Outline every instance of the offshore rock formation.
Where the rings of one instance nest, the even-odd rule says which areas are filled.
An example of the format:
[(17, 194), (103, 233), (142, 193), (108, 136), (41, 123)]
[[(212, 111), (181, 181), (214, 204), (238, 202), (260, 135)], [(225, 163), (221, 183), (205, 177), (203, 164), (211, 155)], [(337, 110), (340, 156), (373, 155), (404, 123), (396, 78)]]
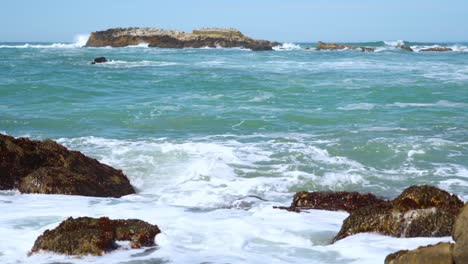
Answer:
[(92, 32), (86, 44), (86, 47), (102, 47), (106, 46), (117, 47), (122, 47), (132, 45), (137, 45), (143, 43), (147, 43), (149, 47), (170, 48), (190, 48), (213, 47), (242, 47), (256, 51), (271, 50), (275, 46), (279, 45), (280, 43), (261, 40), (257, 40), (244, 36), (240, 31), (233, 29), (205, 29), (195, 30), (191, 33), (171, 30), (165, 30), (153, 28), (116, 28), (103, 31)]
[(81, 217), (75, 219), (70, 217), (53, 230), (46, 230), (42, 235), (37, 238), (31, 251), (31, 254), (44, 250), (67, 255), (100, 255), (118, 248), (116, 241), (130, 241), (131, 248), (137, 248), (155, 246), (154, 237), (161, 232), (157, 225), (153, 225), (137, 219), (121, 220), (111, 220), (106, 217), (97, 218)]
[(120, 197), (126, 195), (136, 193), (130, 184), (128, 179), (122, 172), (88, 157), (77, 151), (70, 151), (63, 146), (51, 140), (39, 141), (30, 140), (26, 138), (16, 138), (0, 134), (0, 190), (18, 189), (21, 193), (33, 193), (78, 195), (102, 197)]
[(359, 49), (363, 52), (372, 52), (376, 49), (367, 47), (360, 46), (346, 45), (342, 45), (334, 43), (326, 43), (319, 41), (318, 40), (316, 47), (317, 50), (339, 50), (350, 49), (354, 50), (355, 49)]
[(425, 246), (412, 250), (402, 250), (391, 254), (386, 257), (385, 262), (387, 264), (410, 264), (414, 263), (439, 264), (463, 264), (468, 263), (468, 205), (465, 205), (460, 213), (457, 217), (452, 232), (452, 237), (456, 243), (440, 243), (436, 245)]
[(300, 210), (313, 209), (321, 209), (335, 211), (343, 211), (352, 212), (359, 208), (371, 205), (375, 205), (387, 202), (378, 198), (374, 195), (369, 193), (367, 194), (361, 194), (357, 192), (299, 192), (294, 195), (294, 197), (290, 207), (276, 207), (274, 208), (285, 209), (291, 211), (300, 212)]
[(438, 52), (453, 51), (451, 48), (443, 47), (433, 47), (431, 48), (421, 49), (420, 52)]
[(452, 228), (456, 217), (464, 203), (456, 196), (432, 186), (411, 186), (403, 191), (400, 195), (390, 202), (377, 205), (368, 206), (360, 208), (352, 212), (349, 217), (344, 220), (342, 228), (335, 237), (334, 241), (344, 238), (351, 235), (363, 232), (376, 232), (385, 235), (397, 237), (439, 237), (451, 235)]

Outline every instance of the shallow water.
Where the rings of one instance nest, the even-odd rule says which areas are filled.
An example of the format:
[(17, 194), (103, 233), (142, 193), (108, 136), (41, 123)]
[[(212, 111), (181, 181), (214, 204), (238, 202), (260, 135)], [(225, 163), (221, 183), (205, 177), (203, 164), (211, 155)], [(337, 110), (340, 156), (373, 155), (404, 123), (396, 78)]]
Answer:
[[(283, 46), (272, 52), (253, 52), (241, 49), (186, 49), (180, 50), (147, 48), (143, 45), (125, 48), (80, 48), (81, 44), (0, 43), (0, 131), (15, 136), (27, 136), (37, 139), (50, 138), (124, 171), (139, 193), (118, 199), (52, 195), (21, 195), (13, 191), (0, 192), (0, 263), (285, 263), (382, 263), (386, 255), (394, 251), (442, 241), (450, 241), (450, 237), (400, 239), (371, 234), (355, 235), (329, 245), (348, 213), (313, 210), (300, 214), (271, 209), (276, 205), (288, 206), (295, 191), (340, 190), (370, 192), (392, 198), (411, 184), (431, 184), (450, 191), (466, 201), (468, 197), (468, 57), (465, 43), (447, 45), (457, 48), (455, 52), (438, 53), (406, 52), (394, 48), (397, 42), (365, 43), (378, 49), (374, 54), (349, 51), (328, 52), (302, 49), (309, 44)], [(35, 240), (45, 229), (53, 228), (69, 216), (108, 216), (112, 218), (139, 218), (158, 225), (164, 232), (156, 237), (158, 247), (154, 249), (120, 250), (102, 257), (73, 258), (52, 254), (27, 255)], [(107, 56), (113, 62), (91, 66), (90, 61), (97, 56)], [(413, 47), (446, 45), (442, 43), (411, 43)], [(268, 201), (256, 199), (253, 194)]]

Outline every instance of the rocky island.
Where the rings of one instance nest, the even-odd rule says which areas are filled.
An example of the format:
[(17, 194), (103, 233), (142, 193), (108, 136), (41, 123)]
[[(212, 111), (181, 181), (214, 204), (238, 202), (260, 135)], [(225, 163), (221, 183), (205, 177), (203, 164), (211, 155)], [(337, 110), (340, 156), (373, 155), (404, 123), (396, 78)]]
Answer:
[(92, 32), (86, 44), (86, 47), (106, 47), (104, 46), (119, 47), (147, 43), (149, 47), (170, 48), (190, 48), (213, 47), (221, 47), (226, 48), (237, 47), (241, 47), (255, 51), (271, 50), (275, 46), (280, 45), (280, 43), (254, 39), (244, 36), (239, 30), (233, 29), (219, 29), (215, 28), (194, 30), (190, 33), (172, 30), (166, 30), (154, 28), (144, 28), (132, 27), (130, 28), (115, 28), (102, 31)]

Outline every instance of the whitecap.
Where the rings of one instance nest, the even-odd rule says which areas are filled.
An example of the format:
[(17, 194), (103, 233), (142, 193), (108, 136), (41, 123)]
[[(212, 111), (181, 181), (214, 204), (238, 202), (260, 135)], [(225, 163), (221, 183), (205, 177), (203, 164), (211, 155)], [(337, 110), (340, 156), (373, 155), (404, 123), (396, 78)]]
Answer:
[(95, 66), (105, 67), (116, 68), (124, 68), (145, 67), (157, 67), (172, 66), (177, 65), (179, 64), (175, 62), (155, 61), (149, 61), (145, 60), (141, 61), (132, 61), (114, 60), (110, 60), (109, 62), (92, 65)]
[(89, 37), (89, 35), (81, 34), (74, 37), (74, 42), (72, 43), (63, 43), (41, 44), (31, 44), (27, 43), (20, 45), (0, 45), (0, 48), (7, 48), (26, 49), (30, 48), (41, 49), (62, 49), (79, 48), (84, 47)]
[(396, 102), (391, 104), (387, 104), (387, 106), (393, 106), (402, 108), (409, 107), (438, 107), (457, 108), (463, 108), (468, 106), (466, 103), (454, 102), (449, 101), (445, 100), (440, 100), (434, 103), (406, 103)]
[(352, 110), (372, 110), (375, 106), (375, 104), (369, 103), (357, 103), (355, 104), (349, 104), (345, 106), (336, 108), (339, 110), (351, 111)]
[(383, 41), (385, 45), (394, 47), (402, 45), (405, 45), (405, 41), (403, 40), (396, 40), (392, 41)]
[(296, 44), (292, 43), (284, 43), (281, 45), (273, 47), (273, 50), (278, 51), (286, 51), (301, 50), (302, 48), (302, 47)]

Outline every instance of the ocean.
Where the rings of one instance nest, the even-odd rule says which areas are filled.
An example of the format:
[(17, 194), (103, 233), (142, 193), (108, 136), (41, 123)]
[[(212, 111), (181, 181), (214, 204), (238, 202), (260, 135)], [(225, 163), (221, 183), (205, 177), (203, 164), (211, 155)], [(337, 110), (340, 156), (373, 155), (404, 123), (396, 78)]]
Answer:
[[(75, 43), (0, 43), (0, 133), (37, 139), (50, 138), (123, 171), (137, 190), (137, 194), (116, 199), (58, 195), (21, 194), (16, 191), (0, 191), (0, 263), (124, 263), (128, 264), (173, 263), (382, 263), (386, 254), (442, 241), (451, 241), (451, 237), (433, 238), (395, 238), (374, 234), (358, 234), (330, 244), (348, 213), (317, 210), (296, 213), (273, 209), (272, 206), (289, 206), (296, 191), (348, 191), (371, 192), (379, 196), (393, 198), (410, 185), (431, 184), (455, 194), (468, 201), (468, 43), (408, 43), (416, 50), (439, 45), (453, 47), (453, 52), (406, 52), (395, 47), (403, 41), (385, 41), (359, 44), (376, 48), (376, 52), (340, 51), (318, 51), (306, 48), (314, 43), (285, 44), (270, 52), (254, 52), (242, 49), (167, 49), (149, 48), (145, 45), (121, 48), (84, 48), (83, 36)], [(35, 240), (45, 229), (51, 229), (70, 216), (82, 216), (120, 218), (138, 218), (159, 226), (162, 231), (156, 238), (157, 248), (118, 251), (99, 257), (71, 257), (44, 253), (27, 256)], [(90, 65), (93, 58), (106, 56), (112, 62)]]

